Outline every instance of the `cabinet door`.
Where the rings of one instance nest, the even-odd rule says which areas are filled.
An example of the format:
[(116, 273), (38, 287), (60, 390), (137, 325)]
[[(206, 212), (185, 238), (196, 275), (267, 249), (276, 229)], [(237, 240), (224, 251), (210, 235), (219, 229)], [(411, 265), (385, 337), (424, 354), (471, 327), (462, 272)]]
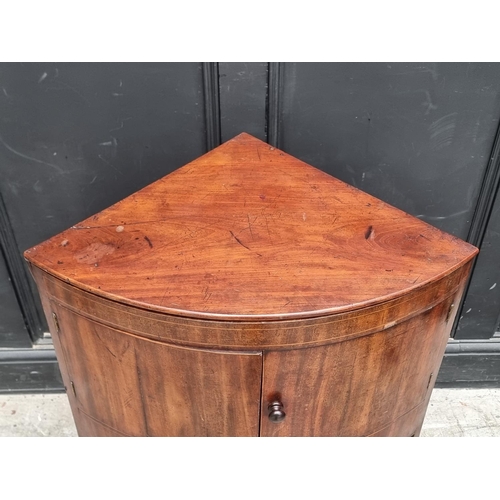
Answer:
[(59, 355), (64, 357), (61, 367), (67, 370), (65, 380), (69, 381), (68, 391), (79, 435), (180, 436), (258, 436), (262, 361), (261, 353), (220, 352), (183, 348), (141, 338), (106, 326), (84, 317), (52, 302), (58, 325)]
[[(329, 436), (412, 435), (418, 433), (425, 414), (426, 405), (436, 378), (447, 341), (453, 318), (446, 318), (452, 301), (449, 299), (429, 311), (384, 331), (352, 340), (315, 348), (268, 352), (264, 358), (261, 436)], [(279, 399), (287, 416), (281, 422), (272, 422), (268, 417), (267, 407), (273, 399)]]

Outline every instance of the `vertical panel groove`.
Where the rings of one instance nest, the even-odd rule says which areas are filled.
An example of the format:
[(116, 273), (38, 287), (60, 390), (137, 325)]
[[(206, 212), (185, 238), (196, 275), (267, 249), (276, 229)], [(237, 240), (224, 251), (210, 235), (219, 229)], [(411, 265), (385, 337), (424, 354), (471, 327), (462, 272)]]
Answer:
[(263, 412), (267, 410), (265, 406), (263, 389), (264, 385), (264, 375), (265, 377), (264, 368), (264, 360), (266, 355), (266, 351), (261, 351), (261, 365), (260, 388), (260, 393), (258, 419), (258, 437), (261, 437), (261, 426), (263, 417)]
[(281, 148), (281, 132), (280, 128), (281, 122), (282, 103), (283, 71), (283, 63), (279, 63), (269, 62), (268, 81), (267, 118), (267, 142), (274, 147)]
[(213, 63), (207, 62), (202, 64), (203, 82), (203, 88), (205, 111), (206, 138), (207, 148), (207, 152), (221, 144), (221, 131), (220, 110), (219, 87), (219, 74), (218, 63)]
[(476, 206), (467, 238), (468, 242), (478, 247), (481, 245), (485, 234), (487, 225), (493, 206), (500, 182), (500, 121), (497, 129), (491, 154), (489, 160), (482, 182)]
[(28, 331), (32, 341), (34, 342), (41, 338), (43, 329), (42, 324), (29, 283), (29, 280), (24, 262), (17, 245), (13, 229), (7, 214), (7, 210), (2, 197), (0, 193), (0, 251), (3, 253), (8, 271), (12, 281), (12, 285), (18, 302)]
[[(467, 239), (468, 242), (478, 247), (480, 247), (484, 238), (489, 220), (498, 191), (500, 183), (500, 120), (496, 133), (492, 149), (481, 185), (475, 210), (472, 219)], [(477, 262), (477, 256), (472, 266), (468, 281), (458, 309), (458, 313), (455, 318), (451, 336), (455, 337), (459, 321), (463, 313), (463, 307), (469, 291), (470, 286)]]

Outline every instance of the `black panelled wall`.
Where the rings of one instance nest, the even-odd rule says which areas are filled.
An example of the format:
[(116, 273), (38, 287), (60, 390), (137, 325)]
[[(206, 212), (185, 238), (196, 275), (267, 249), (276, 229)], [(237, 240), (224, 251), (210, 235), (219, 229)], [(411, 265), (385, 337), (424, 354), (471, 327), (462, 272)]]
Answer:
[(61, 390), (62, 386), (50, 340), (33, 283), (22, 258), (23, 251), (117, 201), (245, 130), (279, 148), (444, 230), (480, 246), (481, 251), (438, 379), (441, 386), (499, 386), (500, 382), (500, 339), (496, 337), (500, 311), (500, 201), (498, 197), (500, 142), (497, 137), (500, 114), (500, 63), (57, 63), (1, 63), (0, 68), (0, 362), (0, 391), (38, 391)]
[[(206, 130), (203, 89), (203, 69), (201, 63), (169, 64), (93, 64), (67, 63), (7, 64), (0, 64), (0, 195), (3, 201), (0, 205), (0, 237), (3, 233), (2, 246), (15, 288), (32, 297), (32, 305), (20, 300), (21, 307), (30, 313), (29, 332), (34, 341), (47, 329), (33, 282), (26, 271), (22, 256), (23, 251), (112, 204), (206, 152)], [(19, 381), (19, 362), (14, 366), (15, 353), (0, 352), (0, 390), (41, 389), (39, 376)], [(17, 356), (23, 361), (28, 353), (19, 349)], [(46, 389), (62, 385), (49, 380)], [(19, 330), (18, 337), (27, 337), (26, 332)], [(8, 362), (2, 363), (2, 354), (8, 357)]]

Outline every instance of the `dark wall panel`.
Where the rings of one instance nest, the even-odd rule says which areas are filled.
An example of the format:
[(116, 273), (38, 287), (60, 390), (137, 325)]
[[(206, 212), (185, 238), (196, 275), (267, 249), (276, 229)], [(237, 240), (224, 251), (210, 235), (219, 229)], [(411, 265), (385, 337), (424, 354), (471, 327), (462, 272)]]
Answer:
[(2, 352), (0, 359), (0, 393), (12, 393), (61, 392), (65, 391), (57, 361), (53, 350), (44, 349), (42, 350), (28, 349), (8, 350), (7, 349)]
[(23, 317), (16, 298), (2, 254), (0, 252), (0, 348), (10, 348), (31, 347), (31, 342), (24, 323)]
[[(204, 153), (206, 145), (201, 64), (193, 63), (148, 64), (52, 63), (21, 64), (1, 63), (0, 71), (0, 188), (18, 247), (19, 253), (114, 203)], [(32, 291), (37, 295), (33, 282)]]
[(0, 158), (2, 181), (1, 188), (20, 249), (26, 249), (117, 201), (204, 153), (205, 147), (201, 68), (198, 64), (52, 64), (0, 65)]
[(467, 295), (462, 310), (455, 337), (457, 339), (487, 339), (492, 337), (499, 328), (500, 304), (500, 195), (496, 199), (483, 242), (481, 246)]
[(266, 113), (267, 75), (268, 63), (219, 63), (220, 106), (221, 128), (221, 141), (225, 142), (242, 132), (246, 132), (262, 140), (266, 140)]
[(500, 388), (500, 355), (497, 350), (497, 353), (481, 354), (445, 355), (438, 376), (435, 387), (442, 388), (450, 387), (455, 388)]
[(466, 239), (500, 116), (500, 65), (484, 63), (337, 63), (333, 64), (301, 63), (285, 63), (283, 73), (282, 125), (280, 134), (282, 148), (319, 168), (408, 212), (446, 231)]

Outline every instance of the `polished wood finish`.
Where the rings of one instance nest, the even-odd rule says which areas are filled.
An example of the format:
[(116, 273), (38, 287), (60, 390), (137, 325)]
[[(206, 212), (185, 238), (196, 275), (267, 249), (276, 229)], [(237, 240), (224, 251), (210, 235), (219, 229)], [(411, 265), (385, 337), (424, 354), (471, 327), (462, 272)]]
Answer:
[(132, 436), (257, 436), (260, 399), (261, 353), (225, 353), (178, 347), (140, 338), (91, 321), (54, 303), (52, 307), (61, 326), (58, 335), (70, 382), (70, 389), (79, 410), (117, 432)]
[(40, 289), (50, 296), (64, 303), (66, 307), (95, 321), (133, 333), (140, 336), (160, 341), (184, 346), (238, 350), (283, 349), (311, 347), (354, 338), (379, 331), (411, 318), (438, 304), (447, 297), (456, 293), (468, 275), (469, 263), (442, 279), (406, 296), (404, 295), (380, 305), (324, 317), (296, 320), (280, 320), (261, 322), (243, 321), (239, 322), (219, 321), (210, 321), (167, 315), (135, 308), (100, 298), (71, 286), (35, 268), (32, 271)]
[[(261, 436), (363, 436), (377, 433), (402, 416), (420, 407), (422, 411), (419, 415), (423, 418), (425, 411), (423, 404), (435, 381), (439, 364), (444, 353), (449, 331), (446, 315), (454, 298), (450, 298), (428, 311), (408, 321), (378, 333), (343, 342), (302, 350), (272, 351), (265, 354), (264, 360), (262, 402), (267, 405), (279, 393), (287, 416), (284, 422), (277, 426), (269, 420), (265, 414), (261, 413)], [(416, 433), (419, 423), (418, 419), (413, 425), (410, 435)]]
[(26, 252), (50, 327), (77, 427), (81, 436), (407, 436), (418, 435), (476, 249), (244, 133), (229, 142), (113, 206)]
[(26, 256), (34, 265), (79, 288), (116, 301), (166, 313), (207, 319), (256, 320), (273, 318), (316, 317), (381, 303), (437, 280), (463, 265), (475, 251), (471, 246), (246, 134), (241, 135), (107, 209), (26, 252)]

